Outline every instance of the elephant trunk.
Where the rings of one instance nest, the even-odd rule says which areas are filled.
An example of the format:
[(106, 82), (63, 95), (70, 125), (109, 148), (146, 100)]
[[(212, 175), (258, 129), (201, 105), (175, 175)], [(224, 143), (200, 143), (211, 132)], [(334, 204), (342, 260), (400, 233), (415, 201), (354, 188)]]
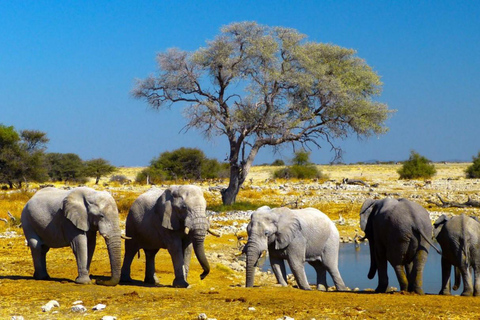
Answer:
[(121, 238), (120, 234), (113, 236), (109, 237), (105, 237), (105, 239), (109, 256), (111, 268), (111, 278), (108, 280), (98, 280), (96, 284), (110, 286), (114, 286), (118, 284), (120, 280), (121, 270)]
[(208, 261), (205, 253), (204, 242), (207, 231), (202, 229), (201, 229), (199, 230), (194, 230), (193, 233), (193, 248), (198, 261), (203, 269), (203, 273), (199, 276), (202, 280), (209, 274), (210, 270), (209, 262)]
[(254, 283), (255, 268), (257, 263), (260, 256), (260, 252), (258, 249), (254, 248), (248, 243), (247, 242), (246, 249), (246, 287), (253, 287)]

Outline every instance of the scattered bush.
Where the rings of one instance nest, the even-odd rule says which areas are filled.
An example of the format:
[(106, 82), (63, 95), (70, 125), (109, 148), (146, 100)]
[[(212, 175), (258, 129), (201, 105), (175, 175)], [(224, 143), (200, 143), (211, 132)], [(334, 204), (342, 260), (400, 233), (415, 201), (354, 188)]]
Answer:
[(114, 175), (110, 177), (109, 181), (111, 182), (115, 182), (121, 184), (129, 184), (127, 183), (132, 182), (124, 175)]
[(478, 155), (473, 157), (473, 162), (466, 170), (466, 177), (469, 178), (480, 178), (480, 153), (479, 151)]
[(436, 170), (434, 165), (426, 157), (422, 156), (414, 151), (411, 152), (409, 159), (403, 163), (403, 166), (397, 171), (400, 175), (400, 179), (411, 179), (426, 178), (430, 178), (436, 174)]
[(284, 161), (280, 159), (276, 159), (276, 160), (272, 162), (271, 166), (284, 166), (285, 164), (285, 162)]

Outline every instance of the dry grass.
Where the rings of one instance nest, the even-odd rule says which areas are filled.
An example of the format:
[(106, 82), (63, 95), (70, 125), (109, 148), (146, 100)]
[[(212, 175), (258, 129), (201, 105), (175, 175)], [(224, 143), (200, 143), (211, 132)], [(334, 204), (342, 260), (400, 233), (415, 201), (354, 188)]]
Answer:
[[(449, 297), (432, 295), (422, 296), (398, 293), (390, 294), (319, 292), (305, 292), (292, 287), (284, 288), (277, 287), (272, 276), (257, 277), (255, 288), (244, 288), (244, 274), (233, 270), (223, 262), (236, 260), (237, 240), (233, 234), (227, 234), (218, 239), (208, 235), (205, 246), (212, 266), (210, 275), (202, 282), (199, 278), (201, 271), (199, 264), (193, 258), (189, 279), (191, 289), (176, 289), (169, 286), (173, 280), (173, 270), (170, 257), (164, 249), (157, 254), (156, 267), (162, 286), (158, 287), (145, 286), (139, 281), (129, 285), (120, 285), (112, 288), (93, 285), (76, 285), (73, 281), (76, 276), (75, 260), (70, 248), (52, 249), (46, 257), (52, 281), (36, 281), (32, 279), (33, 267), (29, 250), (25, 245), (23, 236), (12, 238), (0, 238), (0, 317), (4, 319), (20, 315), (27, 319), (99, 319), (106, 315), (115, 316), (119, 319), (197, 319), (200, 313), (206, 313), (208, 317), (219, 319), (275, 319), (287, 316), (297, 319), (381, 319), (385, 318), (396, 319), (412, 318), (427, 319), (478, 319), (480, 308), (477, 298)], [(480, 180), (466, 181), (462, 177), (467, 164), (437, 165), (438, 174), (427, 187), (423, 181), (398, 181), (396, 171), (399, 165), (381, 165), (321, 166), (321, 170), (329, 176), (333, 185), (344, 178), (362, 179), (370, 183), (380, 183), (379, 188), (323, 189), (301, 189), (306, 186), (318, 186), (319, 182), (305, 181), (281, 181), (265, 183), (274, 167), (252, 167), (251, 178), (237, 197), (239, 201), (279, 204), (294, 200), (306, 200), (299, 205), (310, 205), (318, 208), (335, 220), (341, 215), (351, 224), (338, 227), (342, 235), (350, 237), (358, 226), (358, 214), (363, 198), (377, 195), (381, 197), (391, 194), (413, 198), (428, 207), (425, 201), (439, 193), (450, 199), (464, 199), (469, 195), (474, 196), (480, 194)], [(135, 197), (150, 187), (136, 185), (122, 186), (111, 184), (104, 187), (103, 180), (97, 188), (108, 188), (115, 198), (123, 220)], [(25, 203), (33, 193), (1, 191), (0, 196), (0, 217), (8, 219), (7, 210), (18, 218)], [(91, 270), (94, 278), (109, 276), (110, 271), (106, 247), (103, 240), (99, 236)], [(70, 311), (72, 303), (80, 299), (88, 309), (101, 302), (107, 305), (106, 311), (96, 312), (90, 310), (85, 314), (75, 314)], [(132, 277), (138, 281), (144, 278), (144, 253), (132, 263)], [(59, 300), (60, 306), (55, 314), (41, 312), (41, 306), (52, 299)], [(209, 203), (220, 204), (219, 191), (208, 191), (208, 186), (204, 184), (206, 198)], [(121, 168), (121, 173), (134, 180), (135, 175), (141, 168)], [(15, 231), (22, 236), (22, 230), (0, 222), (0, 231)], [(442, 209), (430, 204), (429, 211), (458, 211), (451, 209)], [(466, 209), (470, 213), (477, 214), (479, 209)], [(287, 191), (278, 187), (286, 184), (290, 186)]]

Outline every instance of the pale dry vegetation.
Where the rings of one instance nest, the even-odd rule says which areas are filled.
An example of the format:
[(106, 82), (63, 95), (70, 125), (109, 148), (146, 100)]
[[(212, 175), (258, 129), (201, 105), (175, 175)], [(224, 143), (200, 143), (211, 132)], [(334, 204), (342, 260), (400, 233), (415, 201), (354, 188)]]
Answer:
[[(25, 204), (38, 186), (30, 185), (28, 190), (0, 191), (0, 218), (6, 219), (8, 223), (0, 222), (0, 296), (0, 318), (5, 319), (20, 315), (27, 319), (100, 319), (107, 314), (121, 319), (197, 319), (200, 313), (206, 313), (208, 317), (219, 319), (275, 319), (287, 316), (297, 319), (351, 319), (411, 318), (434, 319), (476, 319), (480, 313), (478, 298), (448, 297), (433, 295), (420, 296), (407, 294), (373, 294), (369, 292), (326, 293), (301, 291), (293, 287), (283, 288), (276, 286), (274, 276), (257, 276), (254, 288), (244, 288), (244, 273), (231, 268), (229, 263), (237, 259), (237, 239), (234, 233), (225, 233), (219, 238), (207, 236), (206, 249), (212, 267), (211, 274), (201, 282), (199, 278), (201, 269), (194, 257), (189, 278), (191, 289), (172, 289), (173, 270), (169, 254), (164, 250), (159, 251), (156, 268), (162, 287), (143, 286), (144, 254), (132, 264), (132, 277), (139, 281), (129, 285), (119, 285), (113, 288), (93, 285), (86, 286), (76, 285), (73, 281), (76, 275), (75, 260), (70, 248), (52, 249), (46, 257), (52, 281), (36, 281), (32, 279), (33, 267), (29, 250), (25, 245), (22, 230), (9, 221), (8, 211), (18, 219)], [(324, 181), (273, 181), (270, 174), (276, 167), (253, 167), (250, 176), (237, 198), (238, 202), (277, 205), (287, 204), (300, 207), (315, 206), (337, 221), (341, 215), (346, 222), (337, 225), (343, 237), (352, 237), (358, 227), (358, 216), (361, 203), (368, 197), (382, 198), (386, 196), (405, 197), (423, 204), (431, 213), (437, 214), (441, 212), (479, 214), (479, 208), (441, 208), (429, 202), (437, 199), (437, 194), (451, 201), (465, 202), (469, 196), (478, 200), (480, 189), (480, 179), (464, 179), (464, 171), (468, 164), (437, 164), (437, 175), (429, 181), (399, 181), (396, 171), (400, 165), (358, 165), (318, 166), (329, 178)], [(129, 207), (138, 195), (151, 187), (132, 183), (125, 185), (110, 183), (106, 177), (97, 188), (108, 189), (116, 199), (123, 225)], [(98, 236), (97, 247), (93, 260), (91, 271), (93, 278), (108, 277), (110, 270), (107, 251), (103, 239)], [(209, 207), (221, 204), (219, 189), (228, 182), (218, 180), (199, 183), (204, 190)], [(222, 230), (235, 224), (240, 228), (245, 221), (212, 221), (212, 227)], [(72, 303), (80, 299), (88, 309), (87, 314), (76, 314), (69, 311)], [(123, 174), (133, 181), (140, 168), (122, 168), (114, 174)], [(60, 307), (44, 314), (40, 307), (52, 299), (58, 300)], [(364, 180), (369, 186), (342, 184), (343, 178)], [(104, 311), (94, 312), (90, 307), (102, 302), (108, 306)], [(217, 213), (228, 216), (228, 211)], [(9, 238), (12, 231), (18, 235)]]

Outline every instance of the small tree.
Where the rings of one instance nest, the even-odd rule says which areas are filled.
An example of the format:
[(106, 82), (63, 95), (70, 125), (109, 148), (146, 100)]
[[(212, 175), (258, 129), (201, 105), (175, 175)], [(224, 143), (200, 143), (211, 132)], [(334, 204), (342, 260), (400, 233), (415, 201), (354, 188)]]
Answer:
[(85, 164), (85, 174), (87, 177), (91, 177), (95, 178), (95, 184), (97, 185), (101, 177), (107, 176), (115, 171), (116, 171), (116, 167), (111, 165), (107, 160), (100, 158), (96, 158), (98, 159), (94, 159), (86, 161), (85, 160), (84, 166)]
[(45, 147), (49, 140), (44, 132), (33, 130), (23, 130), (18, 133), (13, 126), (5, 126), (0, 124), (0, 182), (8, 184), (11, 189), (15, 186), (21, 187), (23, 182), (32, 181), (36, 181), (41, 182), (47, 179), (46, 171), (43, 165)]
[(471, 157), (473, 158), (473, 162), (466, 170), (466, 177), (469, 178), (480, 178), (480, 151), (477, 156)]
[(194, 52), (187, 52), (177, 49), (170, 49), (157, 55), (159, 74), (138, 81), (132, 93), (137, 98), (144, 99), (154, 110), (181, 104), (189, 106), (185, 113), (189, 121), (186, 127), (201, 130), (207, 139), (216, 136), (225, 136), (229, 143), (230, 178), (228, 187), (222, 191), (223, 204), (233, 204), (259, 150), (266, 146), (276, 146), (286, 143), (312, 143), (320, 148), (320, 140), (328, 143), (335, 152), (335, 157), (340, 157), (342, 149), (332, 143), (353, 134), (360, 137), (382, 134), (387, 131), (385, 122), (391, 112), (386, 105), (372, 99), (380, 94), (382, 84), (379, 77), (365, 61), (357, 57), (355, 51), (330, 44), (319, 43), (305, 40), (306, 36), (293, 29), (260, 25), (254, 22), (240, 22), (225, 26), (216, 38)]
[(414, 151), (411, 151), (409, 159), (403, 163), (402, 167), (397, 171), (400, 175), (400, 179), (407, 179), (430, 178), (437, 173), (434, 165), (426, 157), (422, 156)]
[(46, 153), (46, 163), (48, 175), (52, 181), (63, 181), (67, 182), (72, 181), (81, 182), (85, 180), (85, 166), (83, 161), (77, 154), (71, 153)]

